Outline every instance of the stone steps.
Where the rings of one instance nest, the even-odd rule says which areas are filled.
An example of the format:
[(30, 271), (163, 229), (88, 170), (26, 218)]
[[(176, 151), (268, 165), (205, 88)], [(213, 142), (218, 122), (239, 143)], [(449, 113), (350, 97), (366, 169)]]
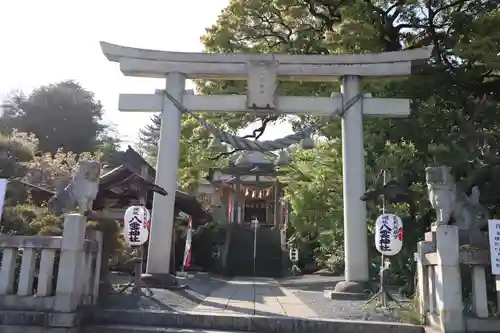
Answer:
[[(385, 322), (373, 322), (342, 320), (332, 320), (316, 318), (307, 318), (278, 316), (225, 315), (210, 313), (151, 311), (117, 310), (105, 309), (93, 312), (92, 326), (86, 328), (85, 333), (99, 333), (108, 331), (97, 330), (98, 327), (121, 328), (132, 327), (130, 331), (122, 330), (108, 330), (112, 332), (160, 332), (158, 328), (168, 329), (183, 328), (185, 333), (198, 332), (240, 332), (295, 333), (335, 332), (340, 333), (371, 333), (375, 332), (394, 333), (425, 333), (424, 328), (419, 326)], [(134, 330), (134, 326), (145, 330)], [(182, 331), (170, 331), (164, 332), (184, 332)]]
[(228, 331), (208, 329), (201, 329), (179, 328), (169, 328), (154, 326), (156, 327), (148, 326), (119, 325), (93, 325), (85, 328), (82, 333), (153, 333), (157, 332), (170, 333), (244, 333), (239, 331)]
[[(220, 315), (209, 313), (204, 314), (183, 312), (122, 310), (95, 309), (92, 314), (76, 321), (67, 321), (62, 318), (52, 318), (50, 313), (23, 311), (0, 311), (0, 333), (73, 333), (77, 332), (88, 333), (134, 333), (168, 332), (175, 333), (304, 333), (326, 332), (345, 333), (371, 333), (375, 332), (394, 333), (425, 333), (424, 327), (397, 323), (341, 320), (317, 319), (277, 316)], [(64, 316), (69, 314), (60, 314)]]
[[(244, 226), (236, 225), (231, 228), (231, 239), (229, 244), (227, 264), (227, 274), (231, 276), (253, 276), (253, 252), (254, 230)], [(283, 272), (282, 263), (281, 238), (279, 230), (264, 229), (260, 228), (257, 232), (256, 270), (256, 276), (277, 277), (282, 276)]]

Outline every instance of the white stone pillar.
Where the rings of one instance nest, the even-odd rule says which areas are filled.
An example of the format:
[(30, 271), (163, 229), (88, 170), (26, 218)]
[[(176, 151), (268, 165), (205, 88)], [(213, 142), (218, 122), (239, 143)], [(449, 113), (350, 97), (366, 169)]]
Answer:
[(64, 217), (64, 224), (62, 244), (59, 262), (59, 268), (58, 270), (54, 309), (61, 312), (70, 312), (76, 310), (80, 302), (83, 281), (82, 276), (84, 264), (84, 250), (86, 223), (86, 218), (79, 214), (66, 214)]
[[(164, 196), (154, 193), (151, 221), (151, 229), (148, 250), (148, 258), (146, 272), (149, 274), (167, 274), (169, 273), (174, 212), (175, 196), (177, 188), (177, 181), (180, 147), (181, 113), (175, 105), (165, 96), (164, 100), (156, 169), (156, 184), (167, 191), (168, 195)], [(182, 103), (182, 98), (184, 93), (186, 77), (180, 73), (169, 73), (166, 79), (166, 90), (173, 98)]]
[[(342, 119), (342, 144), (343, 166), (343, 193), (344, 215), (344, 235), (345, 257), (345, 280), (351, 282), (367, 282), (369, 278), (368, 251), (367, 237), (366, 204), (360, 198), (365, 191), (365, 173), (364, 150), (363, 119), (362, 100), (351, 107), (347, 112)], [(361, 92), (361, 81), (359, 76), (346, 76), (341, 79), (341, 90), (344, 100), (344, 104)]]
[(436, 295), (437, 307), (439, 314), (440, 328), (442, 332), (465, 332), (465, 326), (463, 314), (462, 291), (460, 264), (459, 236), (458, 227), (451, 225), (436, 227), (436, 243), (437, 265), (435, 266), (436, 276)]

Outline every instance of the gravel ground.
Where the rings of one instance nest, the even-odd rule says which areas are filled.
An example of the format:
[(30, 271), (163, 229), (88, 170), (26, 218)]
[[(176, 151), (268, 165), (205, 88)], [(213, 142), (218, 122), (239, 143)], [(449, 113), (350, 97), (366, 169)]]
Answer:
[[(183, 284), (187, 284), (188, 288), (181, 290), (168, 290), (152, 288), (154, 294), (153, 297), (134, 295), (127, 292), (123, 294), (113, 293), (101, 296), (99, 304), (102, 308), (137, 310), (153, 310), (176, 311), (189, 311), (195, 308), (199, 304), (212, 292), (226, 283), (225, 278), (217, 277), (204, 273), (193, 273), (194, 279), (183, 279), (179, 281)], [(130, 278), (126, 276), (121, 276), (116, 274), (112, 274), (111, 280), (114, 285), (119, 284), (126, 283)]]
[(336, 283), (343, 280), (343, 277), (333, 276), (304, 275), (299, 277), (284, 279), (280, 281), (281, 285), (289, 289), (306, 305), (316, 312), (317, 315), (324, 318), (353, 320), (386, 321), (398, 322), (405, 321), (400, 316), (402, 312), (409, 308), (408, 300), (402, 300), (398, 298), (403, 303), (403, 311), (399, 310), (387, 310), (375, 307), (375, 302), (365, 306), (366, 301), (344, 300), (331, 300), (325, 297), (323, 293), (325, 289), (333, 289)]
[(384, 321), (399, 322), (403, 321), (398, 315), (396, 311), (386, 310), (377, 307), (373, 304), (365, 305), (365, 301), (328, 300), (322, 293), (314, 291), (294, 291), (294, 294), (306, 305), (314, 311), (315, 311), (318, 316), (323, 318), (356, 320), (379, 321)]

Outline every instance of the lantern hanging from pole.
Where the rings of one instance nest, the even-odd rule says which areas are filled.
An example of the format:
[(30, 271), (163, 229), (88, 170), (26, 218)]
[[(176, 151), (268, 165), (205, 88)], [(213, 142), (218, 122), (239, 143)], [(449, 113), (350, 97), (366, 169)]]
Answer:
[(377, 219), (375, 225), (376, 230), (375, 237), (375, 244), (377, 251), (386, 256), (392, 256), (397, 254), (401, 251), (403, 243), (403, 224), (401, 218), (394, 214), (381, 214)]
[(147, 227), (147, 224), (150, 216), (149, 212), (145, 207), (141, 206), (130, 206), (126, 211), (124, 215), (124, 228), (123, 232), (125, 240), (129, 245), (134, 246), (141, 246), (148, 240), (149, 234)]

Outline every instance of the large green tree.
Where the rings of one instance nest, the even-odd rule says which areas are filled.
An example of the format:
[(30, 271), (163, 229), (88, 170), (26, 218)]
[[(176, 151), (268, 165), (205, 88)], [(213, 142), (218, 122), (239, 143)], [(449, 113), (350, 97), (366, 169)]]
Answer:
[[(483, 201), (494, 215), (500, 212), (500, 198), (496, 190), (500, 185), (500, 155), (499, 144), (500, 108), (498, 103), (500, 90), (500, 14), (498, 1), (468, 0), (409, 1), (355, 0), (230, 0), (229, 4), (202, 38), (207, 52), (230, 52), (308, 54), (327, 54), (396, 51), (427, 46), (434, 48), (431, 59), (415, 68), (410, 78), (365, 80), (364, 89), (378, 97), (404, 97), (413, 100), (409, 119), (365, 119), (365, 140), (368, 186), (380, 168), (387, 167), (405, 185), (413, 190), (414, 204), (391, 207), (403, 217), (406, 229), (405, 248), (396, 261), (405, 272), (412, 272), (412, 254), (417, 241), (432, 218), (425, 193), (424, 167), (433, 163), (446, 163), (453, 167), (454, 174), (467, 191), (472, 185), (479, 185)], [(314, 244), (318, 261), (329, 266), (342, 264), (342, 236), (343, 232), (341, 166), (339, 122), (332, 122), (316, 133), (325, 139), (315, 152), (305, 152), (300, 149), (292, 151), (292, 167), (286, 179), (288, 196), (292, 201), (294, 209), (292, 228), (298, 242)], [(220, 164), (229, 153), (215, 155), (206, 151), (206, 132), (191, 118), (192, 124), (182, 135), (181, 164), (182, 170), (210, 166), (204, 161), (216, 158)], [(279, 120), (279, 116), (269, 115), (262, 119), (254, 114), (213, 114), (208, 120), (233, 132), (259, 120), (264, 125)], [(283, 95), (306, 95), (327, 96), (340, 87), (334, 83), (279, 82), (279, 93)], [(201, 93), (244, 93), (245, 86), (243, 81), (197, 81)], [(380, 213), (381, 203), (369, 203), (370, 222)], [(303, 116), (293, 124), (297, 127), (316, 120)], [(403, 273), (408, 281), (410, 274)]]
[[(475, 184), (480, 186), (484, 201), (494, 215), (500, 204), (500, 199), (493, 189), (500, 185), (495, 181), (499, 162), (498, 137), (500, 121), (499, 94), (500, 15), (498, 1), (462, 0), (420, 1), (339, 0), (232, 0), (202, 38), (208, 52), (277, 52), (293, 54), (326, 54), (395, 51), (426, 46), (433, 46), (432, 58), (425, 64), (421, 64), (410, 78), (397, 80), (389, 79), (365, 80), (364, 89), (380, 97), (404, 97), (412, 99), (412, 114), (407, 120), (367, 119), (365, 123), (365, 140), (368, 182), (380, 167), (387, 167), (415, 192), (417, 207), (398, 207), (405, 216), (408, 236), (413, 232), (419, 237), (430, 218), (424, 187), (423, 168), (439, 157), (439, 162), (451, 165), (457, 179), (462, 180), (466, 189)], [(331, 252), (337, 236), (323, 232), (331, 228), (341, 231), (341, 222), (332, 226), (332, 221), (342, 221), (342, 215), (335, 205), (341, 202), (341, 185), (331, 171), (336, 170), (331, 151), (338, 151), (339, 123), (332, 123), (316, 134), (326, 137), (328, 148), (322, 147), (315, 155), (314, 167), (302, 171), (306, 175), (290, 173), (288, 192), (294, 203), (295, 216), (292, 222), (302, 237), (304, 229), (324, 242), (318, 247), (325, 253)], [(283, 82), (279, 88), (281, 94), (296, 95), (327, 95), (339, 87), (333, 84)], [(245, 87), (239, 82), (229, 81), (200, 82), (201, 91), (213, 93), (241, 93)], [(312, 197), (309, 193), (322, 193), (327, 188), (332, 199), (323, 200), (324, 196)], [(306, 155), (299, 151), (294, 157), (294, 163), (301, 162)], [(380, 205), (369, 205), (372, 216), (379, 213)], [(296, 125), (311, 120), (303, 116)], [(417, 239), (411, 239), (405, 243), (415, 246)], [(406, 258), (410, 257), (411, 249), (405, 249)], [(252, 114), (242, 116), (253, 120)], [(319, 216), (311, 219), (311, 212)]]
[(6, 103), (11, 107), (5, 109), (4, 113), (0, 119), (0, 130), (9, 133), (14, 129), (27, 133), (34, 133), (39, 140), (39, 149), (43, 152), (56, 153), (59, 148), (76, 153), (95, 151), (100, 146), (102, 139), (108, 140), (106, 133), (106, 126), (101, 123), (104, 110), (100, 101), (96, 99), (93, 93), (83, 88), (80, 84), (70, 80), (39, 87), (27, 95), (21, 93), (13, 94)]

